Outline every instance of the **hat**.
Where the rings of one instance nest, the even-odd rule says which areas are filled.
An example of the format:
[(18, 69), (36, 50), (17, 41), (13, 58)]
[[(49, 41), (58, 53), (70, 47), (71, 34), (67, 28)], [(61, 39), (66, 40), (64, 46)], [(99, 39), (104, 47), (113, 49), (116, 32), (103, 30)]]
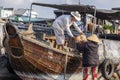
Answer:
[(93, 34), (93, 35), (87, 38), (88, 40), (98, 43), (100, 42), (97, 36), (98, 35)]
[(71, 14), (76, 20), (80, 21), (81, 20), (81, 16), (78, 11), (74, 12), (71, 12)]

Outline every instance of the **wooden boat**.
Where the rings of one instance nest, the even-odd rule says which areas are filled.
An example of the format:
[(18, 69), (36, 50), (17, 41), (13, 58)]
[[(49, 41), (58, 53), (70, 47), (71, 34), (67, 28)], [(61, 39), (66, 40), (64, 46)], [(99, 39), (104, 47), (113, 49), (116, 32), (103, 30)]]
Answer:
[[(5, 47), (8, 52), (10, 64), (11, 64), (12, 68), (21, 78), (26, 79), (28, 80), (30, 78), (31, 80), (31, 75), (33, 80), (40, 80), (41, 78), (38, 79), (38, 75), (37, 78), (35, 76), (39, 74), (46, 75), (52, 75), (52, 79), (53, 77), (53, 75), (64, 75), (64, 76), (68, 75), (77, 74), (81, 73), (82, 67), (82, 57), (79, 52), (75, 51), (69, 51), (70, 50), (69, 48), (68, 50), (68, 51), (65, 51), (60, 50), (55, 43), (55, 37), (53, 36), (54, 37), (45, 36), (43, 40), (38, 40), (33, 36), (31, 32), (18, 32), (13, 24), (8, 23), (6, 26), (7, 38), (5, 42)], [(101, 39), (101, 42), (100, 45), (98, 53), (99, 53), (100, 65), (104, 62), (105, 59), (109, 59), (112, 60), (114, 65), (118, 65), (120, 60), (119, 52), (120, 44), (119, 40), (112, 40), (113, 38), (110, 40), (106, 40), (111, 37), (107, 36), (101, 35), (101, 38), (107, 37), (105, 38), (107, 39)], [(65, 46), (68, 48), (68, 43), (66, 39), (66, 43)], [(108, 52), (104, 53), (106, 50), (103, 49), (107, 49), (107, 51)], [(117, 46), (113, 48), (112, 47), (112, 46)], [(108, 43), (112, 43), (110, 44), (108, 46)], [(106, 48), (104, 48), (105, 46), (106, 44)], [(75, 79), (78, 80), (78, 79), (79, 78)], [(117, 39), (119, 39), (118, 37)], [(55, 77), (54, 79), (56, 79)], [(118, 36), (119, 38), (119, 35)], [(28, 77), (29, 75), (29, 78)]]
[[(68, 41), (70, 40), (66, 40), (65, 46), (66, 46), (68, 50), (67, 51), (63, 51), (55, 44), (55, 40), (54, 36), (48, 36), (40, 35), (43, 37), (39, 40), (37, 40), (33, 34), (34, 33), (30, 31), (23, 32), (19, 32), (13, 24), (8, 23), (5, 28), (6, 30), (6, 35), (7, 33), (5, 44), (6, 50), (9, 56), (9, 60), (13, 70), (15, 71), (15, 73), (25, 80), (29, 80), (29, 78), (33, 80), (41, 80), (41, 75), (44, 75), (42, 79), (53, 80), (55, 80), (53, 79), (60, 80), (58, 79), (64, 80), (67, 74), (68, 75), (70, 76), (66, 78), (69, 79), (72, 74), (77, 74), (81, 73), (82, 67), (82, 58), (81, 54), (72, 48), (72, 51), (71, 48), (70, 49), (68, 45), (70, 45)], [(101, 39), (101, 43), (99, 48), (100, 64), (107, 60), (108, 59), (113, 60), (113, 64), (114, 63), (118, 65), (120, 60), (119, 51), (120, 47), (119, 43), (120, 44), (119, 40), (113, 41), (114, 40)], [(115, 52), (109, 51), (104, 54), (105, 50), (105, 49), (111, 49), (111, 45), (107, 46), (107, 48), (105, 48), (105, 45), (109, 44), (107, 43), (118, 44), (113, 50), (115, 49)], [(110, 65), (110, 69), (113, 68), (113, 67), (111, 63)], [(76, 80), (82, 79), (77, 76)], [(61, 79), (59, 76), (61, 76), (61, 75), (65, 77)], [(46, 75), (48, 75), (46, 76), (50, 78), (48, 79), (44, 76)], [(110, 71), (111, 75), (114, 73)], [(75, 78), (75, 77), (71, 79), (72, 80)], [(112, 70), (113, 71), (115, 69), (112, 69)], [(109, 71), (108, 74), (106, 75), (109, 75)], [(111, 76), (107, 77), (110, 78)], [(60, 7), (59, 4), (58, 6)], [(104, 66), (107, 64), (103, 65)], [(56, 6), (55, 4), (54, 6)], [(101, 38), (103, 38), (102, 36)], [(104, 45), (103, 43), (104, 41)], [(111, 62), (110, 60), (109, 62)]]
[[(34, 71), (37, 75), (37, 73), (42, 74), (42, 72), (46, 73), (47, 74), (69, 74), (81, 72), (82, 66), (81, 68), (82, 63), (81, 62), (81, 58), (80, 54), (76, 51), (77, 52), (64, 51), (57, 49), (57, 45), (55, 44), (55, 40), (53, 36), (53, 38), (48, 36), (44, 38), (47, 40), (51, 41), (52, 42), (47, 42), (44, 40), (36, 40), (36, 38), (30, 37), (31, 33), (26, 34), (26, 35), (22, 33), (18, 34), (18, 33), (14, 26), (13, 25), (8, 23), (7, 25), (6, 23), (6, 30), (8, 34), (9, 41), (8, 42), (8, 46), (6, 46), (6, 48), (9, 54), (10, 62), (11, 65), (15, 72), (20, 71), (22, 74), (22, 72), (27, 73), (34, 73)], [(66, 40), (66, 42), (66, 48), (68, 45)], [(30, 36), (27, 36), (28, 35)]]
[[(6, 40), (5, 42), (7, 43), (5, 47), (8, 52), (10, 64), (11, 64), (12, 68), (21, 78), (25, 79), (27, 75), (27, 80), (29, 75), (32, 75), (33, 80), (38, 80), (41, 78), (37, 79), (35, 76), (39, 74), (52, 75), (59, 75), (64, 74), (64, 76), (67, 74), (73, 75), (71, 74), (77, 74), (81, 72), (82, 68), (82, 58), (79, 52), (75, 51), (63, 51), (59, 49), (55, 43), (55, 37), (53, 37), (45, 36), (43, 40), (38, 40), (34, 37), (30, 35), (32, 35), (31, 31), (30, 33), (26, 32), (22, 33), (17, 32), (17, 31), (14, 25), (8, 23), (7, 25), (6, 23), (6, 30), (8, 35)], [(115, 65), (117, 64), (118, 66), (120, 59), (118, 58), (120, 58), (119, 54), (120, 42), (118, 41), (113, 40), (101, 39), (101, 41), (99, 49), (99, 53), (100, 65), (104, 62), (105, 59), (111, 59)], [(111, 43), (105, 48), (108, 49), (107, 53), (104, 54), (104, 45), (108, 45), (106, 44)], [(68, 46), (67, 41), (66, 39), (66, 47)], [(102, 38), (106, 36), (102, 36), (100, 37)], [(112, 46), (117, 46), (113, 48), (112, 47)], [(111, 38), (107, 36), (106, 37), (107, 38)], [(104, 44), (101, 42), (104, 41)], [(117, 44), (119, 45), (116, 45)]]

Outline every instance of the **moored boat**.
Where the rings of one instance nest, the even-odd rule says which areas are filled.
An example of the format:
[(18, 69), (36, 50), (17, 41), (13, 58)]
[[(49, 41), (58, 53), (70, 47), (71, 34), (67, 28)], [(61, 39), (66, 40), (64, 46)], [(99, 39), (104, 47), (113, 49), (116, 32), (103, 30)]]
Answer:
[[(82, 66), (81, 59), (81, 55), (80, 57), (79, 52), (75, 52), (63, 51), (59, 49), (57, 49), (57, 46), (54, 42), (53, 46), (52, 44), (54, 41), (51, 42), (51, 44), (43, 40), (36, 40), (35, 38), (29, 37), (25, 35), (21, 34), (18, 34), (14, 26), (8, 23), (6, 26), (7, 34), (8, 32), (9, 39), (8, 43), (9, 47), (7, 45), (7, 51), (9, 51), (10, 62), (12, 67), (16, 73), (17, 72), (20, 71), (22, 74), (22, 72), (27, 73), (39, 73), (43, 72), (47, 74), (51, 74), (53, 75), (58, 74), (56, 75), (64, 74), (68, 74), (77, 73), (81, 72), (82, 69), (81, 64)], [(50, 37), (46, 37), (46, 39), (48, 38)], [(67, 48), (67, 45), (66, 46)]]
[[(22, 78), (25, 79), (29, 76), (30, 79), (35, 78), (32, 80), (36, 80), (36, 78), (40, 78), (39, 76), (46, 78), (45, 74), (46, 75), (51, 79), (49, 80), (53, 80), (55, 79), (59, 80), (59, 79), (63, 80), (66, 78), (62, 78), (62, 79), (58, 76), (64, 75), (62, 76), (66, 77), (66, 75), (72, 76), (72, 74), (79, 74), (78, 76), (80, 75), (82, 68), (82, 57), (80, 53), (73, 49), (71, 51), (68, 45), (69, 43), (67, 39), (66, 40), (65, 46), (67, 47), (68, 51), (63, 51), (56, 45), (54, 36), (47, 36), (41, 35), (42, 37), (42, 39), (38, 40), (35, 37), (32, 32), (27, 32), (29, 33), (23, 32), (23, 33), (18, 31), (13, 24), (8, 24), (10, 23), (6, 24), (6, 33), (7, 34), (6, 48), (8, 52), (9, 58), (10, 63), (13, 69), (16, 73), (18, 75)], [(112, 65), (118, 65), (120, 60), (119, 52), (120, 44), (119, 40), (112, 40), (108, 39), (105, 37), (101, 37), (101, 41), (99, 49), (99, 54), (98, 52), (100, 59), (100, 66), (102, 65), (102, 71), (103, 75), (107, 78), (111, 78), (112, 75), (114, 71), (114, 66)], [(110, 70), (109, 69), (108, 73), (105, 72), (107, 67), (103, 67), (107, 65)], [(117, 46), (113, 48), (112, 47), (113, 44), (117, 44)], [(81, 78), (77, 77), (78, 78), (74, 80), (78, 80)], [(66, 79), (70, 79), (70, 77), (69, 77)], [(75, 77), (72, 79), (70, 80), (73, 80)], [(60, 7), (59, 4), (58, 7)], [(105, 63), (103, 64), (101, 64), (101, 63)], [(109, 51), (107, 52), (104, 51)], [(56, 6), (55, 4), (54, 6)], [(54, 74), (54, 78), (53, 76)], [(112, 44), (109, 44), (110, 43)], [(104, 68), (106, 69), (103, 69)]]

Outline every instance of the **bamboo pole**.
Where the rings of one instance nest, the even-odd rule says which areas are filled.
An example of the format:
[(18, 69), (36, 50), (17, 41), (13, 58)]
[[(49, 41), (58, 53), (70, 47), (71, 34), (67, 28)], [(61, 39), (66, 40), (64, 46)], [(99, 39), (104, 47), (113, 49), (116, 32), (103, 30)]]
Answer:
[(94, 12), (94, 20), (93, 24), (94, 22), (92, 30), (92, 34), (94, 34), (95, 29), (96, 25), (96, 7), (94, 5), (93, 7), (95, 11)]
[(64, 72), (64, 80), (66, 80), (66, 72), (67, 68), (68, 56), (68, 51), (65, 58)]

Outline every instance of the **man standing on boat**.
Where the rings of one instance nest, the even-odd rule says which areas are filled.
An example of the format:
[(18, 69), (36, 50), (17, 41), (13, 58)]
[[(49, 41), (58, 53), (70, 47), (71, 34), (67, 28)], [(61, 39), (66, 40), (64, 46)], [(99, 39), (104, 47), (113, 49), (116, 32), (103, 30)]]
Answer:
[(75, 39), (75, 38), (70, 29), (70, 26), (73, 25), (77, 31), (81, 34), (83, 34), (81, 30), (75, 22), (78, 21), (82, 20), (81, 19), (81, 16), (78, 11), (74, 12), (71, 12), (71, 15), (62, 15), (60, 16), (54, 21), (52, 26), (53, 26), (54, 31), (56, 38), (56, 42), (60, 48), (60, 45), (64, 51), (65, 50), (64, 47), (65, 38), (64, 31), (66, 30), (68, 34), (71, 38)]

